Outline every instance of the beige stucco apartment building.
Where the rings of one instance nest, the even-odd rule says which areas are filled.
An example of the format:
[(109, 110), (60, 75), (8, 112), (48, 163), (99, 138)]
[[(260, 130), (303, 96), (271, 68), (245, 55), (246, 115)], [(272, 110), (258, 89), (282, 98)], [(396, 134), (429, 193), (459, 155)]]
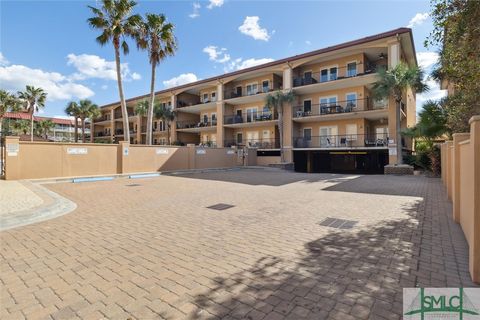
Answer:
[[(417, 64), (411, 29), (400, 28), (394, 30), (218, 76), (157, 92), (155, 99), (177, 111), (177, 116), (171, 127), (171, 142), (202, 145), (209, 147), (247, 146), (257, 150), (259, 163), (265, 164), (279, 162), (279, 138), (277, 114), (264, 106), (265, 97), (274, 90), (293, 90), (296, 95), (296, 102), (292, 105), (285, 105), (283, 146), (287, 162), (295, 162), (295, 170), (311, 172), (383, 172), (384, 165), (397, 163), (396, 145), (395, 104), (393, 98), (378, 101), (372, 98), (371, 88), (377, 78), (376, 73), (380, 67), (390, 68), (403, 61), (411, 65)], [(123, 129), (120, 102), (102, 106), (102, 117), (94, 122), (93, 139), (115, 142), (123, 141)], [(132, 143), (144, 144), (146, 136), (146, 118), (135, 114), (135, 105), (149, 96), (145, 95), (127, 100)], [(416, 120), (415, 93), (408, 90), (405, 94), (401, 122), (402, 128), (413, 126)], [(167, 144), (167, 128), (160, 120), (154, 119), (153, 132), (153, 144)], [(411, 141), (405, 139), (402, 143), (406, 151), (411, 150)]]

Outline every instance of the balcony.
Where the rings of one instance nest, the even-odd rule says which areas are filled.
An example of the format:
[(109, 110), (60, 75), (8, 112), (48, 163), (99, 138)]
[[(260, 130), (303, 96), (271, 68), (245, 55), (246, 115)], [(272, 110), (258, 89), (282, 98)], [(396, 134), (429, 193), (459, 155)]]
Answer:
[(388, 136), (385, 134), (368, 135), (362, 134), (347, 134), (343, 135), (327, 135), (321, 136), (299, 137), (294, 137), (293, 142), (294, 148), (301, 148), (299, 149), (308, 148), (332, 149), (347, 148), (345, 149), (354, 148), (387, 148), (388, 144)]
[(250, 124), (259, 124), (270, 121), (275, 121), (278, 119), (278, 115), (271, 111), (266, 111), (248, 110), (245, 112), (239, 113), (235, 115), (228, 115), (224, 116), (224, 125), (231, 125), (242, 126), (243, 123), (246, 127)]
[(177, 129), (180, 130), (187, 132), (188, 132), (210, 131), (215, 129), (217, 124), (217, 119), (213, 118), (205, 118), (200, 121), (191, 120), (181, 121), (177, 121), (176, 124)]
[(108, 132), (96, 132), (94, 135), (94, 137), (99, 138), (110, 138), (110, 133)]
[(227, 148), (235, 146), (238, 147), (247, 147), (261, 149), (279, 149), (280, 147), (279, 139), (275, 138), (266, 138), (261, 139), (247, 139), (237, 140), (239, 139), (231, 140), (225, 140), (224, 143), (224, 147), (228, 147)]
[(235, 86), (231, 89), (225, 90), (224, 95), (224, 99), (228, 101), (229, 104), (235, 104), (253, 102), (260, 101), (264, 100), (266, 95), (270, 92), (281, 89), (281, 85), (271, 86), (273, 85), (262, 87), (256, 85), (252, 86), (241, 86), (235, 87)]
[(309, 121), (316, 117), (331, 115), (344, 115), (348, 118), (348, 114), (355, 114), (367, 111), (380, 110), (385, 110), (387, 107), (387, 101), (373, 101), (369, 97), (362, 99), (356, 99), (341, 101), (321, 103), (322, 104), (314, 104), (292, 107), (294, 120), (302, 122)]

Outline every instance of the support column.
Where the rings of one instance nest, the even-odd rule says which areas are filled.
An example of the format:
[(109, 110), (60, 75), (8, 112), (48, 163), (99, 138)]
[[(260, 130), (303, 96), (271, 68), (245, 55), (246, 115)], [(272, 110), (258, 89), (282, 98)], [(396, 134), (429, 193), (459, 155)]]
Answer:
[[(293, 119), (292, 112), (293, 112), (291, 104), (286, 103), (283, 107), (283, 141), (284, 161), (287, 163), (293, 163)], [(292, 70), (291, 66), (289, 66), (283, 70), (283, 87), (285, 92), (289, 91), (293, 89), (293, 83)]]
[(94, 119), (90, 119), (90, 142), (93, 143), (94, 141)]
[(217, 122), (216, 131), (217, 147), (221, 148), (224, 147), (225, 134), (225, 130), (223, 125), (224, 123), (224, 118), (225, 104), (223, 101), (223, 97), (224, 87), (223, 83), (218, 83), (217, 88), (217, 101), (216, 106)]
[[(137, 120), (136, 118), (137, 124), (137, 129), (136, 136), (137, 142), (138, 144), (142, 144), (142, 117), (139, 115), (137, 115)], [(153, 142), (153, 139), (152, 140)]]
[[(395, 150), (394, 154), (389, 155), (389, 164), (398, 164), (401, 156), (402, 158), (402, 149), (401, 140), (397, 141), (398, 139), (397, 134), (400, 129), (401, 128), (397, 128), (396, 121), (399, 116), (401, 121), (401, 113), (397, 109), (397, 105), (395, 100), (393, 97), (389, 97), (388, 115), (389, 131), (389, 139), (394, 141), (392, 144), (388, 144), (390, 150)], [(390, 70), (395, 67), (400, 63), (401, 57), (400, 42), (397, 40), (393, 40), (388, 43), (388, 66)]]
[(120, 173), (128, 173), (130, 168), (129, 163), (129, 151), (130, 143), (127, 141), (121, 141), (119, 142), (117, 158), (118, 159), (117, 166), (117, 172)]
[(115, 142), (114, 141), (115, 129), (115, 121), (114, 114), (114, 110), (113, 108), (110, 112), (110, 126), (111, 130), (110, 133), (111, 143)]
[(453, 214), (453, 218), (455, 222), (460, 223), (460, 194), (461, 190), (460, 179), (460, 148), (459, 143), (470, 138), (470, 133), (454, 133), (453, 136), (453, 146), (452, 169), (453, 167), (452, 174), (452, 192)]
[(447, 141), (446, 144), (446, 157), (447, 161), (446, 162), (447, 166), (446, 171), (446, 178), (447, 184), (446, 182), (448, 200), (449, 199), (450, 201), (452, 198), (452, 155), (453, 141)]
[[(176, 127), (177, 129), (176, 122), (176, 116), (172, 122), (171, 121), (170, 134), (170, 141), (168, 141), (168, 144), (171, 144), (177, 141), (177, 134)], [(171, 102), (172, 110), (176, 110), (177, 108), (177, 98), (176, 94), (172, 94), (171, 98)]]

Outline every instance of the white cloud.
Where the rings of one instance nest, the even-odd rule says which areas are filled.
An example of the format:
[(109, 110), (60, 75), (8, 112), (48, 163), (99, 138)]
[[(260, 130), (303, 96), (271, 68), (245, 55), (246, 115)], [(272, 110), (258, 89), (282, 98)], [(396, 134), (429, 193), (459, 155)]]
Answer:
[(423, 52), (418, 52), (417, 54), (417, 58), (418, 64), (421, 68), (425, 70), (429, 69), (438, 62), (439, 56), (439, 54), (435, 52), (431, 52), (425, 51)]
[(311, 45), (311, 41), (307, 40), (306, 39), (305, 43), (308, 47), (309, 46)]
[(56, 72), (47, 72), (40, 69), (34, 69), (21, 65), (9, 65), (11, 66), (0, 67), (0, 80), (3, 89), (14, 91), (24, 90), (26, 85), (31, 85), (43, 88), (47, 94), (47, 99), (51, 101), (56, 100), (67, 100), (75, 98), (83, 99), (93, 96), (94, 92), (89, 88), (81, 84), (73, 82), (70, 78)]
[(63, 119), (70, 120), (74, 120), (76, 119), (72, 116), (62, 115), (54, 115), (53, 118)]
[(108, 89), (108, 85), (102, 85), (101, 88), (103, 90), (107, 90)]
[(189, 17), (193, 19), (194, 18), (196, 18), (200, 16), (199, 10), (201, 7), (200, 3), (196, 2), (194, 2), (193, 5), (193, 11), (190, 15), (189, 13)]
[(209, 60), (219, 63), (224, 63), (229, 61), (230, 60), (230, 56), (227, 52), (226, 54), (227, 49), (225, 48), (218, 48), (217, 46), (209, 45), (203, 49), (203, 52), (208, 54), (209, 56)]
[(167, 88), (169, 88), (189, 83), (199, 80), (195, 74), (191, 73), (186, 73), (184, 74), (180, 74), (179, 76), (163, 81), (163, 85)]
[(242, 60), (240, 57), (240, 59), (236, 59), (234, 64), (232, 65), (233, 69), (238, 70), (248, 68), (259, 65), (274, 61), (274, 59), (268, 58), (263, 58), (259, 59), (251, 58), (246, 60)]
[(429, 16), (429, 14), (427, 13), (418, 13), (408, 22), (410, 23), (406, 26), (409, 28), (412, 28), (417, 25), (422, 25)]
[(9, 62), (3, 55), (1, 51), (0, 54), (0, 66), (6, 66), (10, 63)]
[[(74, 80), (83, 80), (89, 78), (97, 78), (111, 80), (117, 80), (116, 73), (116, 66), (115, 61), (108, 61), (96, 55), (92, 55), (86, 54), (76, 55), (72, 53), (67, 55), (67, 64), (74, 66), (78, 71), (70, 77)], [(128, 63), (121, 63), (121, 70), (122, 78), (127, 81), (133, 80), (137, 80), (141, 78), (139, 74), (134, 72), (132, 73), (129, 68)]]
[(261, 19), (257, 16), (247, 16), (244, 21), (242, 25), (238, 28), (240, 32), (248, 36), (250, 36), (256, 40), (268, 41), (270, 37), (266, 28), (261, 28), (259, 24), (259, 19)]
[(215, 7), (220, 7), (224, 4), (224, 0), (209, 0), (209, 4), (207, 6), (208, 9), (213, 9)]
[(416, 95), (416, 101), (417, 111), (420, 111), (423, 104), (425, 102), (428, 100), (437, 100), (442, 98), (446, 96), (447, 94), (447, 90), (441, 90), (440, 88), (440, 84), (436, 81), (431, 79), (427, 79), (426, 82), (429, 87), (429, 91), (428, 91), (424, 93), (420, 93)]

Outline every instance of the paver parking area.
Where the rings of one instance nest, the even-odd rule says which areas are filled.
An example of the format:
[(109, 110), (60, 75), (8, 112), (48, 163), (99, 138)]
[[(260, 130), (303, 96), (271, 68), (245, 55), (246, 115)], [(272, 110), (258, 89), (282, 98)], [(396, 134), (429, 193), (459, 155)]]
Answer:
[[(451, 221), (451, 208), (439, 179), (421, 177), (369, 176), (287, 173), (275, 170), (243, 170), (212, 172), (134, 180), (122, 179), (102, 182), (75, 184), (52, 184), (47, 187), (78, 204), (76, 211), (62, 217), (0, 233), (1, 241), (1, 319), (103, 319), (347, 319), (396, 319), (402, 316), (402, 287), (427, 286), (472, 286), (468, 273), (467, 245), (459, 226)], [(327, 217), (358, 221), (352, 229), (338, 229), (319, 225)], [(219, 202), (235, 206), (221, 211), (206, 208)]]

